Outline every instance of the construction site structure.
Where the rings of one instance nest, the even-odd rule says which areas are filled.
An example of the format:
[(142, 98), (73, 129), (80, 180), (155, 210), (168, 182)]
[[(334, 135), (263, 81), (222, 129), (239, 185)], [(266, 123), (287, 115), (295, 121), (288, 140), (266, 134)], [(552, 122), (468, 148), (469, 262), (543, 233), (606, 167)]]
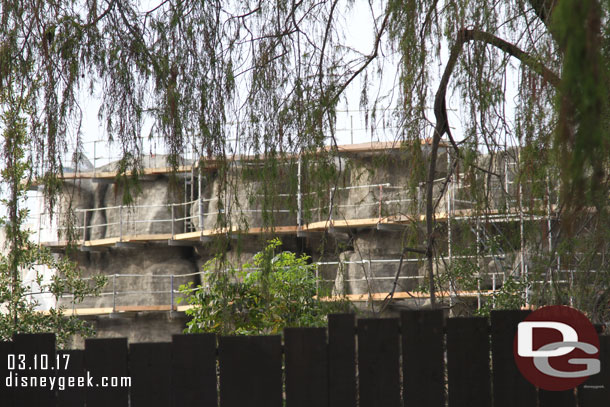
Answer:
[[(179, 168), (168, 168), (165, 156), (144, 156), (138, 194), (132, 203), (124, 204), (123, 190), (116, 185), (116, 164), (94, 165), (77, 172), (63, 174), (65, 188), (55, 216), (49, 217), (42, 202), (34, 225), (38, 243), (60, 253), (67, 248), (64, 221), (69, 213), (76, 236), (76, 259), (86, 278), (104, 274), (109, 280), (100, 296), (87, 298), (75, 307), (68, 292), (55, 306), (68, 306), (66, 313), (80, 315), (95, 323), (99, 336), (127, 336), (132, 341), (163, 341), (184, 328), (186, 304), (179, 304), (180, 286), (203, 282), (203, 265), (217, 254), (216, 237), (230, 243), (224, 246), (226, 261), (237, 266), (250, 260), (270, 238), (280, 236), (284, 249), (308, 254), (317, 266), (318, 296), (330, 300), (334, 297), (347, 298), (374, 312), (392, 292), (392, 307), (423, 307), (428, 303), (425, 258), (421, 251), (404, 249), (416, 242), (422, 247), (426, 239), (426, 182), (413, 182), (412, 150), (399, 143), (384, 142), (344, 145), (331, 152), (338, 177), (323, 191), (310, 188), (304, 161), (295, 156), (270, 200), (266, 194), (265, 179), (244, 179), (242, 167), (261, 165), (244, 157), (234, 157), (227, 173), (215, 160), (184, 159)], [(477, 179), (463, 173), (451, 157), (450, 147), (441, 143), (434, 189), (437, 253), (434, 272), (440, 277), (454, 264), (475, 264), (477, 270), (470, 286), (452, 278), (441, 284), (440, 301), (450, 307), (493, 307), (494, 295), (509, 277), (527, 282), (530, 289), (535, 282), (527, 275), (533, 249), (526, 244), (525, 228), (534, 223), (549, 238), (557, 219), (558, 197), (550, 180), (543, 200), (524, 202), (524, 188), (530, 188), (519, 181), (519, 150), (509, 148), (493, 157), (484, 158), (494, 176)], [(422, 141), (423, 163), (430, 152), (430, 142)], [(561, 283), (571, 284), (571, 272), (567, 270)], [(473, 191), (478, 191), (483, 199), (473, 197)]]

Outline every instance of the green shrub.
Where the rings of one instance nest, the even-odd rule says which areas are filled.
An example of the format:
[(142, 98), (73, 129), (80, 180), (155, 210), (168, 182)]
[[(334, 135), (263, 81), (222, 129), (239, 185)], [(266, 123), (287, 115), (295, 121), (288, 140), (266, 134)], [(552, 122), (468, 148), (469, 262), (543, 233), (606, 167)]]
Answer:
[(191, 284), (180, 288), (182, 293), (186, 295), (186, 303), (195, 306), (185, 312), (191, 317), (184, 332), (190, 333), (211, 332), (225, 335), (230, 334), (244, 335), (281, 333), (283, 327), (306, 327), (325, 326), (327, 313), (348, 311), (351, 305), (346, 301), (322, 301), (316, 295), (316, 287), (318, 283), (316, 276), (316, 265), (308, 263), (309, 257), (305, 255), (299, 257), (294, 253), (286, 251), (275, 253), (282, 243), (276, 238), (268, 243), (267, 247), (255, 255), (251, 264), (246, 264), (237, 269), (231, 266), (222, 271), (218, 271), (222, 262), (218, 259), (211, 260), (204, 265), (204, 276), (203, 283), (195, 288)]

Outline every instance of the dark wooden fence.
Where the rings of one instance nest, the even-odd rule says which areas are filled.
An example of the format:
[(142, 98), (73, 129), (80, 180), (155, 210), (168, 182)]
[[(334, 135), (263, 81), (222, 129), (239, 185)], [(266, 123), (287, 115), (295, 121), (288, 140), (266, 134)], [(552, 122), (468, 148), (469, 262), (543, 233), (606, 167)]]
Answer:
[(592, 377), (575, 391), (555, 392), (539, 391), (521, 376), (513, 360), (513, 340), (517, 323), (526, 316), (527, 312), (501, 311), (492, 313), (491, 320), (480, 318), (452, 318), (444, 321), (441, 311), (403, 312), (400, 319), (361, 319), (356, 322), (353, 315), (330, 315), (328, 328), (293, 328), (285, 330), (283, 344), (281, 336), (221, 337), (210, 335), (175, 335), (171, 343), (137, 343), (128, 345), (126, 339), (87, 339), (84, 350), (58, 351), (60, 363), (64, 352), (71, 354), (68, 370), (42, 371), (38, 370), (16, 371), (21, 376), (82, 376), (87, 370), (95, 379), (104, 376), (128, 376), (133, 379), (131, 388), (71, 388), (53, 392), (46, 389), (6, 388), (5, 379), (8, 375), (7, 354), (48, 355), (50, 360), (56, 360), (54, 336), (49, 334), (17, 335), (12, 342), (0, 343), (0, 405), (4, 407), (92, 406), (117, 407), (196, 406), (257, 407), (314, 407), (318, 406), (347, 407), (441, 406), (496, 407), (561, 406), (610, 407), (610, 336), (601, 336), (602, 373)]

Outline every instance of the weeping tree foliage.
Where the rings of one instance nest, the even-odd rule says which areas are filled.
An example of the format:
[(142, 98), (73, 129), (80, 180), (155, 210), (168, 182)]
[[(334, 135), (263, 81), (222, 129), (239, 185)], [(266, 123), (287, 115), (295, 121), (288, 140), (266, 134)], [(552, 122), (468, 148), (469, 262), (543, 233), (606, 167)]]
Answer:
[[(0, 84), (3, 94), (2, 109), (15, 108), (26, 117), (34, 153), (34, 174), (45, 181), (45, 190), (51, 205), (61, 184), (57, 178), (63, 167), (60, 153), (71, 143), (82, 147), (80, 92), (99, 92), (102, 104), (99, 115), (103, 119), (108, 139), (120, 145), (125, 156), (120, 171), (139, 170), (144, 122), (153, 122), (152, 134), (162, 136), (170, 150), (169, 162), (176, 167), (185, 144), (191, 142), (204, 159), (224, 160), (236, 152), (227, 149), (226, 139), (239, 138), (240, 152), (266, 157), (259, 175), (282, 177), (273, 161), (299, 152), (312, 155), (329, 140), (335, 145), (336, 110), (350, 86), (361, 86), (361, 104), (369, 121), (382, 106), (394, 109), (395, 138), (420, 147), (421, 139), (429, 139), (429, 152), (419, 155), (427, 169), (426, 235), (415, 249), (426, 253), (432, 304), (435, 300), (434, 260), (438, 253), (438, 225), (434, 219), (433, 180), (438, 178), (438, 149), (442, 138), (450, 145), (454, 166), (474, 180), (498, 176), (476, 158), (485, 155), (490, 163), (510, 145), (519, 164), (519, 183), (533, 185), (550, 177), (561, 191), (559, 223), (552, 228), (551, 257), (561, 248), (579, 266), (590, 251), (602, 276), (607, 275), (607, 246), (602, 235), (607, 228), (608, 171), (610, 152), (608, 125), (608, 2), (600, 0), (523, 0), (507, 1), (371, 0), (366, 4), (350, 1), (157, 1), (75, 0), (59, 2), (37, 1), (3, 1), (1, 5)], [(353, 7), (370, 23), (370, 42), (363, 51), (352, 48), (345, 36)], [(608, 279), (595, 282), (607, 296)], [(576, 249), (570, 240), (592, 242)], [(448, 116), (448, 108), (460, 107), (459, 115)], [(463, 129), (457, 138), (451, 133), (454, 125)], [(337, 182), (335, 175), (324, 178), (327, 183)]]
[[(40, 301), (38, 295), (44, 294), (49, 295), (56, 301), (68, 294), (73, 304), (80, 303), (86, 295), (98, 294), (105, 283), (105, 278), (100, 276), (90, 281), (82, 280), (79, 268), (67, 258), (55, 258), (48, 249), (39, 246), (30, 240), (31, 232), (26, 229), (28, 211), (25, 206), (26, 192), (31, 184), (31, 158), (26, 150), (29, 140), (25, 132), (26, 128), (26, 121), (13, 110), (6, 110), (0, 119), (3, 129), (1, 147), (5, 160), (0, 175), (3, 185), (7, 187), (4, 196), (0, 201), (8, 213), (0, 217), (0, 225), (5, 238), (0, 254), (0, 339), (9, 340), (17, 333), (48, 332), (56, 333), (57, 343), (61, 348), (68, 343), (72, 336), (79, 334), (85, 336), (91, 335), (94, 331), (86, 322), (74, 315), (68, 316), (64, 314), (65, 306), (54, 308), (45, 313), (39, 310)], [(27, 271), (35, 271), (29, 274), (30, 280), (26, 282), (24, 277)], [(51, 276), (45, 275), (46, 270), (55, 270), (55, 274)]]

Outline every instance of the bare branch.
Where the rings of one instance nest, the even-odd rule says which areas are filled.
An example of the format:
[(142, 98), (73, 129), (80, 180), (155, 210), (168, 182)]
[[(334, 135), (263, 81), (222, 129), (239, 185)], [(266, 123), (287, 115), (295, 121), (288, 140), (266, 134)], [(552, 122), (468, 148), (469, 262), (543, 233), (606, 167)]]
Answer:
[[(428, 175), (427, 180), (426, 203), (427, 261), (431, 306), (435, 307), (435, 298), (433, 272), (434, 216), (433, 184), (436, 173), (436, 164), (440, 140), (445, 133), (450, 134), (446, 105), (446, 97), (447, 87), (465, 43), (472, 41), (480, 41), (493, 46), (518, 59), (525, 65), (540, 75), (557, 88), (560, 82), (560, 77), (539, 61), (515, 45), (489, 33), (477, 30), (461, 29), (457, 34), (456, 41), (452, 47), (451, 52), (435, 97), (434, 110), (436, 121), (432, 142)], [(451, 136), (453, 147), (457, 147)]]

